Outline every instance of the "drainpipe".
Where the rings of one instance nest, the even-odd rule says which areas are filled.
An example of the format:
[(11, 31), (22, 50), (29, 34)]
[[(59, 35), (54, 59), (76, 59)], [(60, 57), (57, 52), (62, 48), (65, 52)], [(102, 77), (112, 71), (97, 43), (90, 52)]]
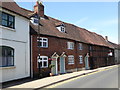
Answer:
[(76, 62), (75, 61), (76, 65), (76, 71), (78, 71), (78, 65), (76, 64), (80, 63), (78, 61), (78, 46), (76, 40), (75, 43), (75, 52), (76, 56), (75, 54)]

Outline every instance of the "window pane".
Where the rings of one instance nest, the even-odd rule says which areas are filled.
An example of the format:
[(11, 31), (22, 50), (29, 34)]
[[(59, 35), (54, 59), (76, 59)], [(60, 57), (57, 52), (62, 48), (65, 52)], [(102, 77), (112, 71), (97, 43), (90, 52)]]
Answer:
[(14, 28), (14, 23), (13, 22), (9, 22), (9, 23), (8, 27), (13, 28)]
[(43, 41), (47, 41), (47, 39), (43, 39)]
[(47, 58), (44, 58), (44, 60), (47, 60)]
[(7, 66), (7, 57), (2, 57), (2, 66)]
[(43, 47), (47, 47), (47, 46), (46, 42), (43, 42)]
[(47, 62), (44, 62), (44, 67), (47, 67)]
[(38, 25), (38, 19), (34, 19), (34, 23), (37, 23)]
[(8, 65), (6, 66), (9, 66), (13, 65), (13, 59), (12, 61), (13, 58), (9, 56), (10, 57), (7, 57), (8, 64), (7, 62)]
[(14, 17), (9, 15), (9, 21), (13, 22), (14, 21)]
[(7, 14), (3, 13), (2, 14), (2, 19), (7, 20)]
[(2, 25), (7, 26), (7, 21), (6, 20), (2, 20)]
[(2, 12), (0, 12), (0, 25), (2, 25)]
[(40, 62), (40, 67), (42, 67), (42, 62)]
[(0, 66), (2, 66), (2, 56), (0, 56)]
[(38, 42), (38, 46), (41, 47), (42, 45), (42, 43), (40, 42)]

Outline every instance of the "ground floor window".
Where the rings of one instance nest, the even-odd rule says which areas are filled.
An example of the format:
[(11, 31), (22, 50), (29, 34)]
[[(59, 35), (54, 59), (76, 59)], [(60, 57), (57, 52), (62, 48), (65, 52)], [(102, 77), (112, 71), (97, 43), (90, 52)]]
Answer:
[(83, 59), (82, 55), (79, 55), (79, 63), (82, 64), (83, 64)]
[(0, 67), (3, 67), (14, 66), (14, 49), (10, 47), (6, 46), (0, 46)]
[[(39, 59), (39, 55), (37, 59), (38, 60), (39, 60), (41, 61), (37, 63), (39, 64), (40, 63), (41, 68), (45, 68), (48, 67), (48, 57), (46, 56), (40, 56), (40, 57)], [(38, 64), (38, 66), (39, 66), (39, 65)]]
[(74, 56), (73, 55), (69, 55), (68, 58), (68, 64), (74, 64)]

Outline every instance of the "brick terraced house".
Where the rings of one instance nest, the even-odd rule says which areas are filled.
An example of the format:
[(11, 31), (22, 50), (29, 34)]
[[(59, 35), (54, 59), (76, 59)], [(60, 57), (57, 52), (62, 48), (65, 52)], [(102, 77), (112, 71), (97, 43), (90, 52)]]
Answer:
[[(18, 65), (15, 70), (18, 72), (22, 70), (17, 70), (17, 68), (21, 68), (22, 67), (18, 67), (20, 65), (23, 66), (27, 65), (19, 75), (23, 74), (25, 69), (26, 76), (29, 76), (29, 73), (26, 73), (30, 71), (31, 75), (31, 77), (35, 77), (37, 76), (39, 72), (39, 68), (38, 61), (39, 59), (40, 67), (40, 73), (44, 76), (49, 76), (50, 71), (53, 75), (54, 75), (81, 70), (84, 69), (92, 69), (100, 67), (114, 64), (114, 50), (113, 46), (106, 41), (102, 36), (95, 33), (89, 31), (83, 28), (78, 27), (72, 24), (67, 23), (50, 17), (45, 15), (44, 12), (44, 6), (40, 3), (41, 4), (36, 3), (34, 7), (34, 11), (27, 10), (23, 8), (19, 7), (20, 10), (19, 13), (23, 13), (29, 17), (30, 21), (30, 25), (28, 29), (30, 28), (30, 40), (26, 40), (26, 41), (30, 41), (30, 61), (29, 63), (28, 59), (17, 60), (21, 62), (20, 63), (15, 65)], [(40, 12), (39, 10), (40, 16), (40, 23), (38, 25), (38, 8), (38, 4), (40, 7)], [(23, 38), (25, 38), (29, 39), (28, 36), (29, 33), (27, 29), (27, 33), (27, 34), (20, 37), (27, 36)], [(24, 25), (26, 25), (27, 24), (23, 24), (23, 25), (24, 29), (20, 29), (25, 31), (26, 29)], [(15, 14), (17, 18), (21, 16), (17, 15), (16, 14), (18, 13)], [(40, 58), (38, 52), (40, 49)], [(39, 25), (40, 30), (38, 30), (38, 26)], [(40, 33), (40, 39), (38, 34), (38, 33)], [(28, 57), (29, 59), (29, 55), (25, 57), (27, 58)], [(21, 48), (17, 48), (21, 50), (23, 49)], [(25, 33), (21, 31), (24, 35)], [(27, 60), (27, 62), (23, 61)], [(24, 54), (23, 52), (21, 55)], [(14, 10), (13, 7), (12, 10)], [(14, 50), (17, 51), (17, 49)], [(22, 20), (23, 18), (21, 17)]]
[[(44, 8), (43, 4), (39, 3), (41, 4), (36, 3), (36, 4), (34, 7), (34, 11), (30, 11), (23, 9), (24, 11), (28, 13), (28, 14), (31, 19), (30, 25), (31, 43), (31, 75), (35, 77), (38, 73), (39, 72), (38, 61), (39, 56), (37, 55), (39, 54), (38, 51), (40, 46), (40, 59), (41, 73), (46, 75), (46, 77), (49, 73), (50, 72), (54, 75), (70, 72), (71, 72), (84, 69), (92, 69), (109, 65), (115, 64), (114, 59), (114, 53), (113, 46), (106, 41), (102, 36), (97, 34), (93, 32), (91, 32), (83, 28), (78, 27), (72, 24), (67, 23), (50, 17), (45, 15), (44, 12)], [(40, 30), (38, 30), (38, 5), (40, 5), (40, 12), (39, 10), (40, 16), (40, 25), (39, 23)], [(38, 37), (38, 33), (40, 33), (40, 38)], [(50, 69), (50, 65), (53, 65), (52, 69), (51, 67)]]

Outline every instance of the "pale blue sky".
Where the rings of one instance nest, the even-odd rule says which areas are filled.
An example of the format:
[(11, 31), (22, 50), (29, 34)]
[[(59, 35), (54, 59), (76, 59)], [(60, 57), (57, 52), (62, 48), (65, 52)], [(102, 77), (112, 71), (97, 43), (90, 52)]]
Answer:
[[(71, 23), (76, 25), (80, 27), (88, 29), (90, 31), (95, 32), (103, 36), (103, 37), (108, 36), (108, 39), (113, 42), (116, 43), (118, 43), (118, 3), (116, 2), (44, 2), (45, 10), (45, 14), (54, 18), (56, 18), (65, 22)], [(33, 7), (35, 3), (29, 2), (19, 2), (18, 4), (22, 7), (27, 8), (25, 9), (33, 10)]]

